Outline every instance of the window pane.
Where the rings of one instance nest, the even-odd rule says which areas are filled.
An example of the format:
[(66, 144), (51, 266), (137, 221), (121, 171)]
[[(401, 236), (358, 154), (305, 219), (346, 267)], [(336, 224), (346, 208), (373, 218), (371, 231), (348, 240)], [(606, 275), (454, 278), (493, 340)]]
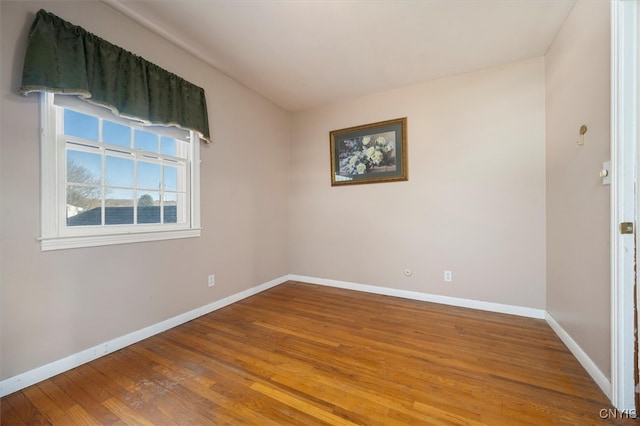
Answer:
[(164, 223), (186, 223), (186, 207), (185, 202), (186, 198), (184, 193), (164, 192)]
[(164, 223), (177, 223), (177, 206), (173, 205), (166, 206), (165, 204), (164, 209)]
[(157, 191), (140, 191), (139, 195), (137, 212), (138, 216), (138, 223), (160, 223), (160, 193)]
[(167, 155), (176, 156), (176, 140), (165, 136), (161, 136), (161, 153)]
[(108, 193), (105, 196), (105, 225), (129, 224), (133, 224), (133, 212), (134, 190), (110, 189)]
[(186, 158), (188, 157), (189, 149), (189, 143), (181, 140), (176, 140), (176, 152), (175, 156), (182, 158)]
[(127, 147), (131, 147), (131, 130), (129, 127), (115, 123), (110, 121), (104, 120), (103, 123), (103, 142), (109, 144), (117, 145)]
[(133, 160), (118, 157), (108, 156), (106, 157), (105, 174), (106, 185), (131, 188), (134, 187), (134, 164)]
[(83, 138), (95, 141), (98, 141), (98, 118), (88, 115), (76, 112), (72, 110), (64, 109), (64, 134)]
[(160, 189), (161, 175), (161, 166), (158, 164), (140, 161), (138, 164), (138, 169), (137, 184), (138, 188), (151, 189), (155, 190)]
[(160, 193), (157, 191), (138, 191), (139, 198), (138, 199), (138, 207), (160, 206)]
[(140, 130), (135, 130), (135, 148), (144, 150), (152, 152), (158, 152), (158, 135), (148, 132)]
[(78, 185), (67, 185), (67, 204), (66, 208), (67, 226), (78, 226), (101, 225), (101, 189), (97, 187)]
[(99, 185), (101, 181), (101, 155), (91, 153), (72, 150), (67, 150), (67, 182), (87, 184)]
[(165, 192), (163, 198), (165, 207), (167, 205), (177, 205), (177, 193), (173, 192)]
[(165, 164), (164, 168), (164, 189), (168, 191), (176, 191), (177, 189), (178, 171), (177, 167), (171, 166), (166, 166)]

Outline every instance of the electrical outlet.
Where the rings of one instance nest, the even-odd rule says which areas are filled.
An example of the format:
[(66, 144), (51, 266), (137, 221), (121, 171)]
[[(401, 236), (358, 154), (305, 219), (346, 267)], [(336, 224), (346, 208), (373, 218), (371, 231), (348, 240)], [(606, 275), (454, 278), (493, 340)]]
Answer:
[(215, 284), (215, 274), (214, 276), (213, 274), (208, 276), (208, 287), (213, 287)]
[(447, 282), (452, 282), (452, 272), (450, 271), (444, 271), (444, 281)]

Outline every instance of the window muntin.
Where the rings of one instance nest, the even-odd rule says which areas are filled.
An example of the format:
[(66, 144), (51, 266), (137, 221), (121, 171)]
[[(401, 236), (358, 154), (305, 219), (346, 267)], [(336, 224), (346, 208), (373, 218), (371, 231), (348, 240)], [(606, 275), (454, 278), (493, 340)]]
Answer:
[[(43, 194), (43, 249), (66, 248), (44, 242), (58, 238), (161, 233), (165, 234), (138, 238), (139, 241), (199, 235), (198, 189), (199, 151), (197, 136), (191, 132), (171, 127), (157, 126), (144, 126), (134, 121), (114, 116), (110, 111), (67, 96), (43, 94), (43, 156), (43, 190), (56, 193)], [(73, 243), (75, 247), (127, 242), (114, 237), (110, 243), (102, 239), (99, 244), (94, 244), (89, 240)], [(48, 169), (56, 184), (54, 188), (44, 179)], [(55, 150), (45, 148), (51, 139), (55, 140)], [(168, 231), (194, 231), (182, 235), (178, 232), (167, 235)], [(47, 166), (44, 161), (53, 161), (56, 167)], [(57, 212), (57, 219), (51, 217), (53, 211)]]

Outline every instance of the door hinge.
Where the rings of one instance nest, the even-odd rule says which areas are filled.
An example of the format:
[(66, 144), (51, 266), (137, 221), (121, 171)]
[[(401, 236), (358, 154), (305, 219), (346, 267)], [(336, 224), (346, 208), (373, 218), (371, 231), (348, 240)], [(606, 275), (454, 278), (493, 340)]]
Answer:
[(623, 234), (633, 234), (634, 232), (634, 226), (633, 222), (622, 222), (624, 223), (620, 223), (620, 233)]

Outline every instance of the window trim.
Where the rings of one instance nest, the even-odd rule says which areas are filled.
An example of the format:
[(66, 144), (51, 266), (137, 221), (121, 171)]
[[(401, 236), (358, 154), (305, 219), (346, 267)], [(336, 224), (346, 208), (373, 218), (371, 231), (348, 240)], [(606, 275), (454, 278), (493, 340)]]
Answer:
[[(166, 225), (139, 225), (139, 230), (123, 229), (119, 226), (95, 228), (74, 228), (72, 232), (63, 232), (62, 214), (66, 217), (66, 210), (60, 202), (61, 192), (63, 187), (59, 173), (62, 161), (66, 159), (65, 146), (57, 141), (56, 112), (54, 106), (55, 93), (41, 92), (40, 97), (41, 196), (41, 235), (38, 239), (41, 243), (41, 251), (132, 243), (196, 237), (201, 236), (200, 217), (200, 143), (196, 132), (191, 132), (191, 140), (189, 144), (191, 161), (188, 171), (191, 182), (189, 197), (189, 216), (187, 226), (181, 227)], [(92, 105), (87, 104), (91, 110)]]

